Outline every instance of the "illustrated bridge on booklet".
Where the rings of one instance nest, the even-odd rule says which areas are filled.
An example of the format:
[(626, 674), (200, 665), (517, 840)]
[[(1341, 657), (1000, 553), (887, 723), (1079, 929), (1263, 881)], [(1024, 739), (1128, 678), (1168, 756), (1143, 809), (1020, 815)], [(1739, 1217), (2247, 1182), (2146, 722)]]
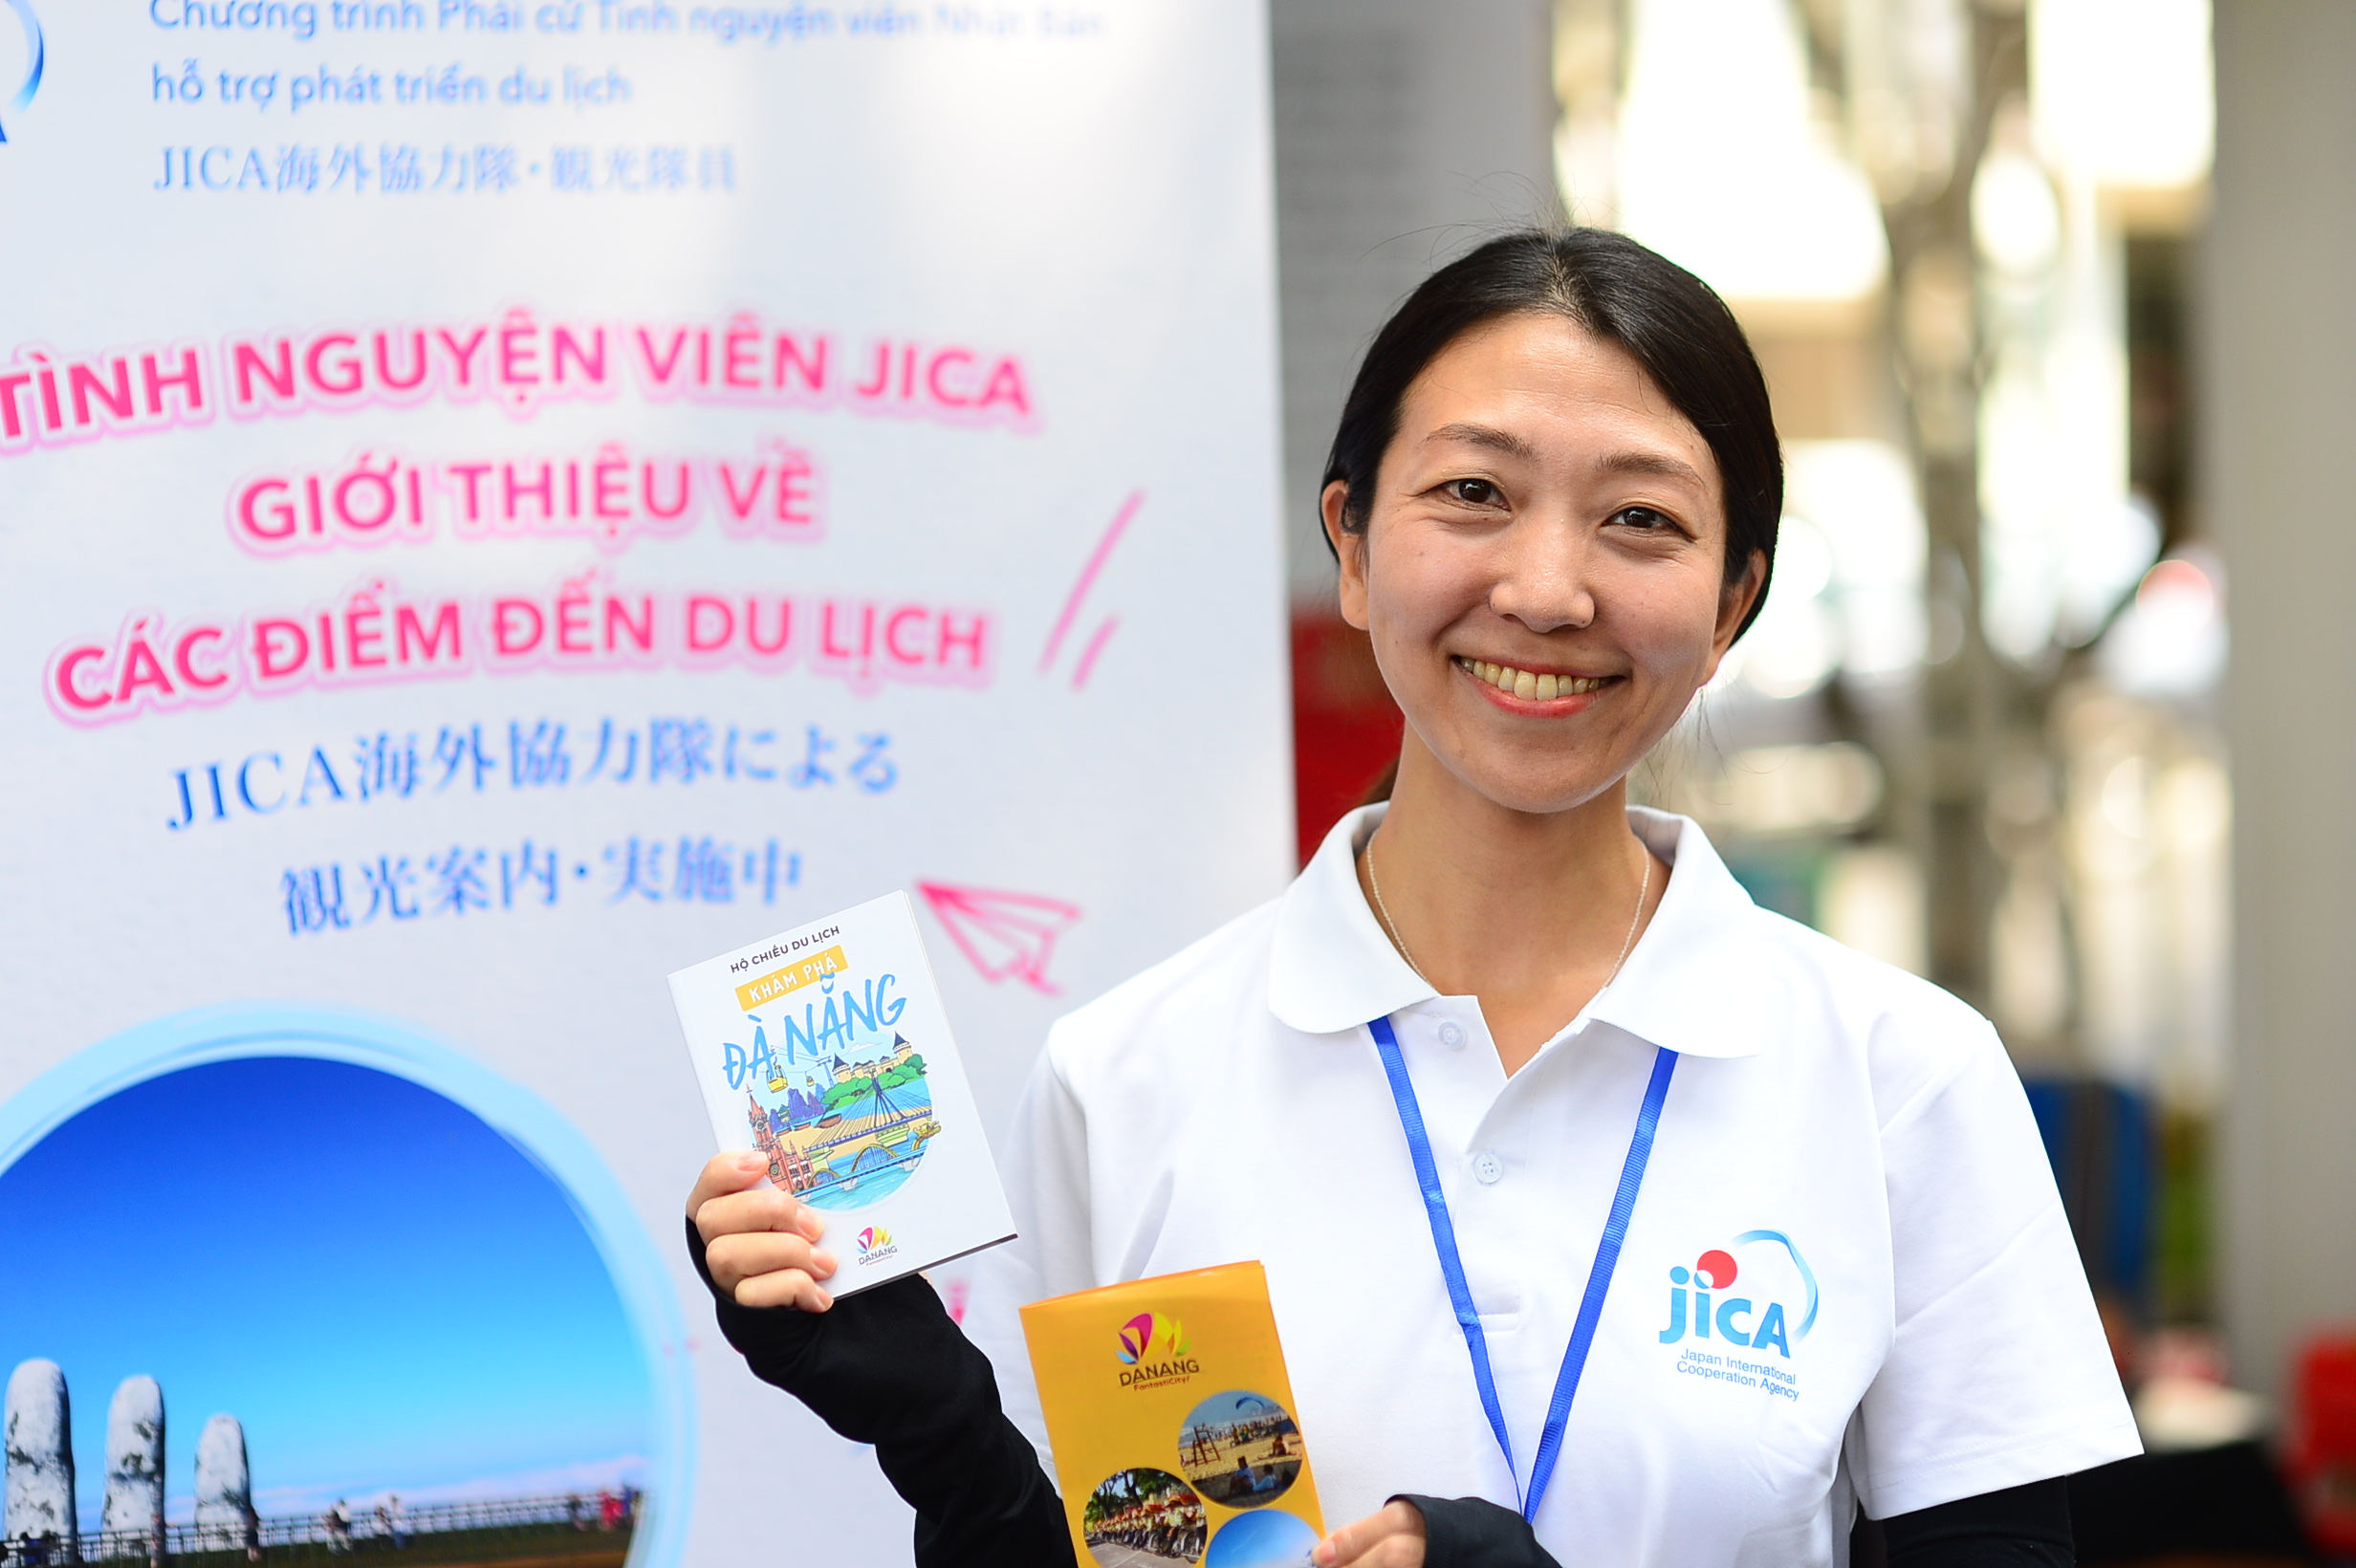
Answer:
[[(938, 1130), (929, 1103), (911, 1112), (893, 1111), (864, 1120), (862, 1124), (805, 1146), (811, 1165), (806, 1178), (793, 1188), (797, 1192), (829, 1184), (846, 1187), (894, 1168), (913, 1165), (921, 1159), (926, 1143)], [(847, 1167), (837, 1168), (847, 1158)]]

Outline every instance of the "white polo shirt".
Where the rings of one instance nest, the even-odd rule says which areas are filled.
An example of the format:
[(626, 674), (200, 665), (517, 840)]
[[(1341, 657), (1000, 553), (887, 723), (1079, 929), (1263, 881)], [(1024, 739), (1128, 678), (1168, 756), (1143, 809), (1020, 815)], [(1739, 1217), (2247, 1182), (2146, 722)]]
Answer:
[(1840, 1563), (1855, 1501), (1879, 1518), (2127, 1457), (2140, 1448), (2022, 1089), (1991, 1026), (1946, 992), (1753, 904), (1692, 821), (1639, 809), (1630, 824), (1673, 872), (1657, 913), (1616, 981), (1516, 1076), (1506, 1077), (1475, 998), (1439, 996), (1397, 956), (1361, 894), (1353, 860), (1385, 807), (1345, 817), (1285, 894), (1058, 1022), (1029, 1086), (1004, 1163), (1022, 1239), (985, 1256), (967, 1327), (994, 1361), (1010, 1415), (1048, 1452), (1014, 1307), (1045, 1296), (1235, 1260), (1263, 1262), (1329, 1529), (1375, 1511), (1389, 1494), (1476, 1495), (1515, 1508), (1517, 1493), (1485, 1417), (1368, 1019), (1389, 1015), (1418, 1095), (1519, 1466), (1527, 1473), (1659, 1046), (1679, 1054), (1646, 1175), (1536, 1530), (1566, 1568)]

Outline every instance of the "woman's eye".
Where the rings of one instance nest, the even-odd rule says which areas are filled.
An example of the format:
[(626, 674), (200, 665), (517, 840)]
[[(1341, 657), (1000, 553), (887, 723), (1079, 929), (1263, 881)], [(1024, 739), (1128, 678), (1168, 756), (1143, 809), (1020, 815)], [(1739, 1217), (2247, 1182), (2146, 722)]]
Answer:
[(1676, 526), (1667, 514), (1651, 508), (1639, 506), (1625, 508), (1613, 515), (1612, 522), (1643, 532), (1671, 532)]
[(1459, 503), (1476, 507), (1494, 507), (1503, 502), (1502, 491), (1492, 482), (1481, 479), (1459, 479), (1445, 483), (1441, 488), (1444, 493)]

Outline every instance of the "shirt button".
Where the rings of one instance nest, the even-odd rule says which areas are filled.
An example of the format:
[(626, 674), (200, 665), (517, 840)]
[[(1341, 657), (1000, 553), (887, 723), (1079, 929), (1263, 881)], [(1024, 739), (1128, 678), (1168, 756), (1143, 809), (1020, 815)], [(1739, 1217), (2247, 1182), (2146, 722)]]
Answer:
[(1452, 1050), (1459, 1048), (1464, 1044), (1466, 1036), (1465, 1032), (1458, 1023), (1451, 1020), (1441, 1023), (1437, 1033), (1437, 1037), (1443, 1045)]
[(1472, 1171), (1478, 1181), (1485, 1185), (1493, 1185), (1501, 1179), (1505, 1172), (1505, 1165), (1501, 1158), (1493, 1152), (1484, 1151), (1475, 1155), (1472, 1161)]

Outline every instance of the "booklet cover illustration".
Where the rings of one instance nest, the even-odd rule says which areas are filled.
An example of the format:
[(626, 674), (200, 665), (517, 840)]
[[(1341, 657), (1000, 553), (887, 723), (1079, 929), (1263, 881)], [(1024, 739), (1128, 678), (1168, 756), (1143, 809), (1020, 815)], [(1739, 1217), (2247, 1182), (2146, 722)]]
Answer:
[(895, 893), (691, 967), (667, 977), (685, 1036), (721, 1146), (767, 1155), (771, 1183), (819, 1211), (828, 1226), (820, 1240), (841, 1262), (829, 1287), (839, 1297), (1013, 1237), (1014, 1230), (907, 896)]
[(1081, 1292), (1024, 1306), (1021, 1316), (1080, 1562), (1117, 1568), (1304, 1568), (1322, 1530), (1315, 1487), (1260, 1264), (1237, 1263)]

